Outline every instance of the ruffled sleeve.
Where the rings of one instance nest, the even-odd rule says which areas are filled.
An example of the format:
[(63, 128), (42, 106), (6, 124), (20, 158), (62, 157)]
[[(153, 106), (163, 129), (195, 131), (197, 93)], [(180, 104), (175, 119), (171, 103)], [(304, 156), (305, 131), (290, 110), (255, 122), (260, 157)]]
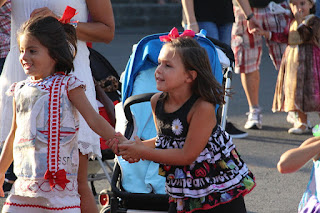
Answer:
[(85, 90), (86, 90), (86, 86), (84, 82), (80, 80), (76, 77), (73, 75), (69, 75), (69, 77), (67, 85), (67, 92), (68, 92), (78, 87), (80, 87), (84, 89)]
[(10, 96), (14, 96), (17, 83), (16, 81), (15, 84), (14, 82), (6, 92), (6, 95)]

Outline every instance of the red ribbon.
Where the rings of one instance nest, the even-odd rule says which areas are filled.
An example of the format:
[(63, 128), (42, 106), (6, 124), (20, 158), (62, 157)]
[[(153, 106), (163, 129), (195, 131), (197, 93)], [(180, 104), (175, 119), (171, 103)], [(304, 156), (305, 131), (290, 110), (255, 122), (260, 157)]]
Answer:
[(195, 32), (191, 30), (185, 30), (180, 36), (178, 30), (178, 29), (174, 27), (170, 32), (168, 35), (161, 36), (159, 37), (160, 41), (164, 42), (168, 42), (179, 37), (188, 36), (193, 38), (195, 36)]
[(69, 6), (67, 6), (62, 16), (59, 20), (60, 22), (65, 24), (70, 23), (71, 18), (72, 18), (79, 13), (76, 13), (76, 9), (73, 8)]
[(46, 172), (44, 176), (45, 179), (49, 180), (49, 183), (52, 190), (55, 186), (56, 185), (58, 185), (64, 189), (65, 189), (66, 185), (66, 184), (70, 182), (66, 177), (66, 172), (64, 169), (56, 172), (52, 172), (48, 170)]

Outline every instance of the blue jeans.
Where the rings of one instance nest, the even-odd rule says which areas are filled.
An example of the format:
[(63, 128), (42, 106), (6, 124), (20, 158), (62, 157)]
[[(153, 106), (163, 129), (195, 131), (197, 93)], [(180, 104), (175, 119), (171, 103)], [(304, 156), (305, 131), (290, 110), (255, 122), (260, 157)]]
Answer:
[(316, 11), (315, 15), (318, 17), (320, 17), (320, 0), (316, 0)]
[(198, 22), (199, 30), (203, 29), (207, 31), (207, 37), (210, 37), (218, 40), (227, 44), (227, 45), (231, 45), (231, 35), (232, 27), (233, 23), (228, 23), (219, 25), (212, 22)]

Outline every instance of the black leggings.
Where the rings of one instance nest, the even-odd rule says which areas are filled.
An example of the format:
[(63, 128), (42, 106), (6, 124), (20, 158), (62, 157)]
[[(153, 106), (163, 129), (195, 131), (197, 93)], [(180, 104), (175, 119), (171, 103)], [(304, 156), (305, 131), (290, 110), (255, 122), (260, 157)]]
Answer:
[[(239, 196), (239, 197), (228, 203), (224, 204), (222, 204), (214, 208), (207, 210), (202, 210), (196, 211), (193, 213), (205, 213), (203, 212), (210, 213), (247, 213), (244, 201), (243, 196)], [(176, 208), (176, 203), (170, 203), (168, 213), (177, 213)]]

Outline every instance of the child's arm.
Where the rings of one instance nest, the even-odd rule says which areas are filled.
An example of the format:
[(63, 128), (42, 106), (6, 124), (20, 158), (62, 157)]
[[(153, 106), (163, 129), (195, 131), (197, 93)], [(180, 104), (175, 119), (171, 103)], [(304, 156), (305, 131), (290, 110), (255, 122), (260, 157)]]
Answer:
[[(153, 161), (171, 165), (189, 165), (194, 162), (206, 145), (214, 127), (215, 127), (216, 123), (215, 110), (212, 104), (202, 100), (198, 100), (188, 115), (190, 119), (189, 131), (184, 145), (182, 149), (156, 149), (146, 146), (144, 146), (142, 142), (137, 139), (133, 144), (120, 144), (119, 146), (121, 155), (131, 157), (136, 159), (140, 159), (139, 158)], [(151, 101), (152, 104), (156, 97), (154, 96)]]
[(254, 32), (255, 33), (264, 37), (265, 37), (265, 39), (274, 41), (280, 43), (288, 43), (288, 33), (284, 32), (280, 33), (273, 32), (261, 29), (262, 28), (258, 28), (253, 30)]
[(5, 177), (5, 173), (8, 169), (13, 160), (13, 142), (15, 137), (16, 125), (16, 112), (15, 101), (13, 98), (13, 113), (12, 124), (10, 132), (4, 144), (4, 146), (1, 153), (0, 160), (0, 197), (4, 197), (4, 192), (2, 186), (4, 182)]
[[(70, 100), (80, 113), (86, 121), (92, 130), (105, 139), (108, 144), (108, 139), (114, 138), (116, 133), (113, 127), (101, 116), (96, 112), (88, 100), (86, 96), (83, 88), (79, 87), (76, 88), (69, 91), (69, 98)], [(121, 141), (128, 140), (124, 137), (122, 137)]]
[(320, 137), (312, 137), (303, 142), (298, 148), (291, 149), (282, 154), (279, 161), (277, 165), (278, 171), (281, 173), (291, 173), (297, 171), (311, 159), (317, 160), (319, 158), (320, 150)]

